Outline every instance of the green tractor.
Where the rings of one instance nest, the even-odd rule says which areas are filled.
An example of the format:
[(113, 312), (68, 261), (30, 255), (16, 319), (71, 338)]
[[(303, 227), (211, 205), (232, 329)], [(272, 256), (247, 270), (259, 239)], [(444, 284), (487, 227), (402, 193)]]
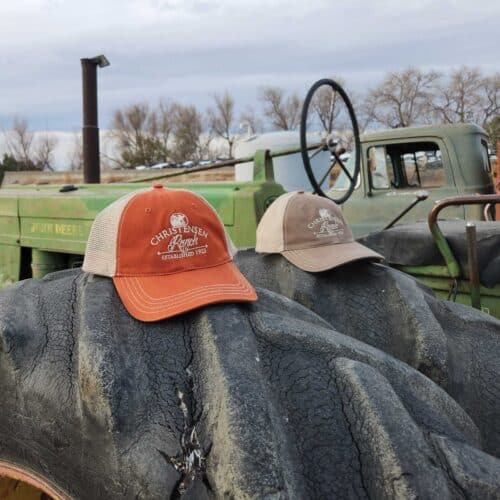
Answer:
[[(188, 188), (205, 197), (216, 209), (236, 245), (241, 248), (254, 247), (256, 227), (266, 208), (280, 195), (297, 184), (289, 184), (290, 173), (300, 171), (302, 186), (341, 204), (356, 237), (386, 256), (388, 263), (414, 276), (434, 289), (440, 298), (448, 298), (480, 308), (500, 318), (500, 222), (478, 222), (466, 232), (466, 219), (484, 219), (482, 206), (500, 201), (493, 193), (485, 131), (473, 125), (409, 128), (360, 136), (353, 108), (344, 90), (332, 80), (319, 80), (310, 90), (303, 106), (300, 143), (278, 150), (271, 148), (259, 149), (246, 156), (214, 165), (189, 169), (193, 172), (231, 165), (236, 165), (236, 180), (228, 182), (174, 183), (171, 179), (186, 172), (146, 177), (133, 183), (29, 186), (3, 187), (0, 192), (0, 274), (3, 285), (30, 277), (39, 278), (50, 272), (80, 265), (91, 225), (96, 214), (114, 200), (133, 189), (150, 187), (151, 180), (163, 178), (169, 188)], [(438, 200), (447, 199), (433, 209), (429, 228), (425, 222), (417, 222), (427, 215)], [(455, 220), (438, 222), (438, 211), (448, 206), (446, 215)], [(247, 165), (244, 180), (237, 174), (242, 165)], [(305, 171), (292, 164), (302, 158)]]

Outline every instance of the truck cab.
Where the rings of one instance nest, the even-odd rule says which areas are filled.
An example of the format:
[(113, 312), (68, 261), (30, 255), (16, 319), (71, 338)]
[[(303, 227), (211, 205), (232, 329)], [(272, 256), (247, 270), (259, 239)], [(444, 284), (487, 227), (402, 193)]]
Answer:
[[(429, 193), (428, 199), (416, 205), (400, 222), (424, 220), (436, 201), (452, 196), (474, 194), (488, 194), (493, 192), (490, 161), (488, 155), (487, 136), (484, 130), (473, 124), (450, 125), (414, 127), (375, 132), (361, 136), (361, 169), (354, 193), (342, 207), (356, 237), (381, 229), (412, 202), (417, 192), (424, 190)], [(448, 208), (444, 216), (451, 219), (482, 219), (481, 207), (460, 207)], [(332, 188), (334, 195), (347, 187), (347, 176), (341, 172)], [(346, 166), (353, 170), (352, 155)]]

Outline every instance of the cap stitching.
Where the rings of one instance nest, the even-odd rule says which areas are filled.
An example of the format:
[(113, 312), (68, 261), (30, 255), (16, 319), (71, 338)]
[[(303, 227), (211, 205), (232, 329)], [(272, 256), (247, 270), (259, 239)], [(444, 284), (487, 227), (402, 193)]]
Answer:
[[(212, 302), (201, 301), (194, 304), (186, 302), (181, 302), (173, 304), (169, 304), (167, 311), (165, 307), (157, 307), (153, 308), (134, 302), (134, 305), (137, 311), (147, 314), (156, 314), (160, 313), (163, 317), (162, 310), (166, 314), (165, 318), (172, 316), (170, 315), (178, 314), (192, 310)], [(240, 294), (245, 290), (236, 290), (233, 292), (225, 292), (224, 297), (219, 297), (218, 301), (222, 302), (228, 299), (236, 300), (231, 296), (236, 296), (240, 297)], [(215, 291), (212, 293), (206, 293), (203, 295), (198, 296), (194, 298), (195, 300), (204, 297), (207, 299), (211, 299), (219, 292)]]
[(188, 291), (183, 294), (175, 294), (174, 296), (160, 300), (156, 299), (157, 304), (148, 305), (143, 299), (147, 295), (153, 302), (155, 299), (146, 293), (138, 280), (129, 281), (125, 281), (124, 284), (127, 290), (131, 295), (131, 299), (135, 307), (139, 310), (146, 313), (149, 312), (159, 311), (166, 308), (172, 308), (186, 304), (190, 301), (206, 296), (220, 294), (233, 295), (245, 292), (256, 292), (249, 286), (248, 282), (245, 283), (238, 279), (238, 281), (232, 285), (228, 286), (220, 285), (210, 285), (196, 288)]
[(240, 280), (237, 280), (236, 282), (229, 285), (220, 284), (206, 285), (181, 292), (174, 295), (161, 298), (156, 298), (151, 296), (145, 291), (143, 286), (137, 278), (133, 278), (132, 280), (125, 280), (124, 285), (129, 291), (134, 292), (134, 289), (138, 291), (139, 295), (132, 293), (142, 301), (142, 299), (147, 297), (150, 302), (154, 304), (160, 305), (179, 302), (184, 302), (194, 296), (206, 293), (212, 293), (239, 288), (247, 290), (251, 290), (247, 284)]
[(310, 248), (316, 248), (326, 246), (335, 246), (353, 243), (357, 242), (353, 239), (350, 239), (352, 240), (335, 243), (330, 241), (317, 244), (311, 244), (316, 242), (312, 241), (314, 240), (309, 241), (306, 246), (298, 248), (288, 249), (286, 249), (290, 251), (297, 250), (304, 250)]
[[(299, 253), (300, 250), (309, 250), (307, 249), (298, 249), (296, 250), (286, 250), (287, 254), (291, 254), (297, 256), (306, 261), (312, 264), (317, 264), (317, 259), (311, 258), (303, 253)], [(362, 255), (350, 256), (346, 256), (347, 259), (355, 260), (364, 259), (383, 259), (383, 257), (375, 253), (368, 255)], [(340, 260), (341, 263), (346, 262), (345, 260), (341, 259)]]

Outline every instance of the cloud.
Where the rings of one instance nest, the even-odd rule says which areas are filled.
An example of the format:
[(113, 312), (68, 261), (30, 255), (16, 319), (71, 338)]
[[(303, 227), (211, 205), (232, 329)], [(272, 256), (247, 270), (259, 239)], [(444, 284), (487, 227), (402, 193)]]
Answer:
[(108, 126), (114, 109), (138, 101), (156, 102), (161, 96), (193, 103), (204, 109), (210, 102), (212, 94), (227, 89), (234, 94), (241, 108), (256, 101), (256, 90), (261, 85), (278, 85), (303, 93), (316, 78), (334, 74), (342, 76), (352, 88), (360, 92), (376, 83), (386, 71), (398, 69), (411, 65), (446, 69), (464, 64), (477, 65), (489, 72), (500, 70), (497, 52), (498, 27), (494, 21), (500, 17), (500, 4), (482, 0), (473, 2), (458, 0), (401, 2), (394, 0), (335, 2), (328, 0), (90, 0), (78, 3), (69, 0), (18, 0), (14, 2), (0, 2), (0, 63), (2, 67), (2, 88), (0, 94), (0, 124), (7, 124), (13, 115), (24, 115), (34, 128), (77, 130), (81, 125), (81, 81), (80, 58), (105, 53), (112, 66), (99, 71), (100, 117), (102, 127)]

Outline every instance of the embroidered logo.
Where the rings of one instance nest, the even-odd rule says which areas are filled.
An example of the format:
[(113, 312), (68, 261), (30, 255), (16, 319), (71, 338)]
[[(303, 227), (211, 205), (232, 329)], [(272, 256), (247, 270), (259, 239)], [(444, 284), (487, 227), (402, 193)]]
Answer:
[(208, 232), (204, 229), (194, 225), (190, 225), (188, 217), (182, 213), (172, 213), (169, 220), (170, 226), (163, 229), (151, 238), (150, 244), (155, 247), (165, 240), (166, 245), (166, 249), (162, 251), (157, 250), (157, 254), (163, 260), (182, 259), (204, 254), (207, 252), (208, 244), (206, 241), (208, 237)]
[(314, 235), (318, 238), (335, 237), (339, 237), (343, 235), (345, 231), (344, 224), (341, 218), (331, 214), (329, 210), (324, 208), (318, 210), (319, 216), (310, 223), (309, 223), (307, 227), (312, 230)]
[(189, 222), (189, 221), (186, 215), (181, 213), (175, 213), (171, 215), (170, 219), (170, 223), (173, 228), (178, 228), (188, 226)]

